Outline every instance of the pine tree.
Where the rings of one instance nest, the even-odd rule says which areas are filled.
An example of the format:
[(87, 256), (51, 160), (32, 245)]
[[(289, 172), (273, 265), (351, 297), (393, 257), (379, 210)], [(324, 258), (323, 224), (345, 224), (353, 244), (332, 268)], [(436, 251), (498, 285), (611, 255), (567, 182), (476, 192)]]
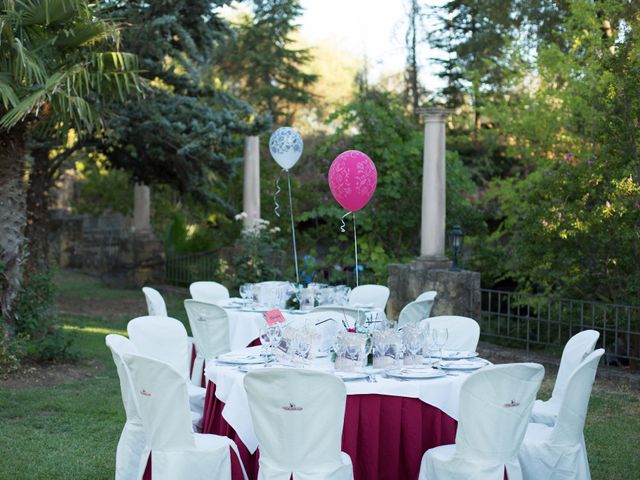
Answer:
[(143, 74), (152, 86), (143, 101), (132, 104), (109, 123), (105, 144), (111, 165), (130, 171), (134, 180), (148, 184), (159, 183), (171, 185), (181, 192), (186, 192), (217, 202), (230, 213), (235, 213), (235, 208), (225, 202), (219, 192), (226, 188), (223, 180), (230, 171), (233, 157), (241, 144), (243, 136), (264, 129), (263, 117), (255, 116), (251, 107), (230, 93), (216, 86), (216, 79), (211, 76), (212, 63), (216, 62), (220, 47), (230, 34), (229, 25), (219, 15), (219, 7), (231, 1), (191, 0), (167, 0), (160, 2), (138, 1), (112, 2), (113, 17), (127, 19), (131, 24), (123, 39), (123, 44), (139, 56)]
[(221, 64), (222, 71), (231, 77), (230, 88), (254, 106), (260, 113), (269, 114), (277, 125), (289, 124), (293, 122), (296, 106), (307, 104), (313, 99), (309, 89), (318, 76), (304, 71), (304, 66), (312, 59), (309, 49), (292, 48), (294, 41), (292, 37), (299, 27), (294, 23), (303, 11), (298, 0), (254, 0), (252, 14), (244, 17), (238, 25), (235, 39), (229, 43)]

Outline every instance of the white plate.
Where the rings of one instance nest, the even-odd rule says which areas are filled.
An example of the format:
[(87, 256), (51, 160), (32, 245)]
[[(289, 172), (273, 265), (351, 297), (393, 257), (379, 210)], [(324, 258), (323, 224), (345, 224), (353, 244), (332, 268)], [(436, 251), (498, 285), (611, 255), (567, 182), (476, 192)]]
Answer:
[(404, 369), (391, 370), (386, 373), (387, 376), (392, 377), (406, 379), (422, 379), (439, 378), (444, 376), (447, 374), (445, 372), (431, 368), (432, 369), (422, 369), (402, 368)]
[(482, 359), (468, 360), (464, 360), (450, 361), (442, 361), (441, 364), (442, 369), (447, 370), (476, 370), (488, 365), (488, 362)]
[(365, 379), (369, 376), (368, 375), (364, 373), (356, 372), (335, 372), (335, 375), (339, 378), (340, 378), (344, 381), (351, 381)]
[(292, 309), (285, 309), (281, 311), (285, 312), (284, 313), (296, 315), (303, 315), (309, 313), (309, 311), (304, 311)]
[[(474, 358), (479, 356), (478, 352), (465, 351), (443, 350), (442, 355), (443, 360), (452, 360), (467, 359)], [(439, 355), (432, 355), (433, 358), (439, 358)]]
[(318, 351), (315, 355), (315, 358), (327, 358), (329, 355), (329, 353), (327, 352)]
[(264, 357), (258, 354), (221, 354), (217, 359), (217, 363), (222, 363), (236, 365), (246, 365), (264, 363)]

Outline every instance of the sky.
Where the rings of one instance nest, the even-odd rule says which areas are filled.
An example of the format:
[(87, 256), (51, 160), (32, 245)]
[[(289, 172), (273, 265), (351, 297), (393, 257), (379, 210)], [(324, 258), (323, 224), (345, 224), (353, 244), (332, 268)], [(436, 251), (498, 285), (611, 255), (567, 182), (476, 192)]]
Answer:
[[(311, 43), (328, 40), (362, 59), (366, 56), (371, 79), (374, 83), (390, 73), (402, 71), (404, 67), (406, 54), (404, 46), (404, 37), (407, 25), (408, 0), (302, 0), (301, 4), (305, 10), (300, 22), (302, 37)], [(421, 45), (418, 51), (420, 62), (420, 77), (422, 84), (430, 90), (442, 87), (445, 82), (434, 75), (438, 69), (428, 58), (438, 53), (429, 49), (427, 45)], [(428, 4), (433, 5), (442, 4), (443, 0), (431, 0)]]

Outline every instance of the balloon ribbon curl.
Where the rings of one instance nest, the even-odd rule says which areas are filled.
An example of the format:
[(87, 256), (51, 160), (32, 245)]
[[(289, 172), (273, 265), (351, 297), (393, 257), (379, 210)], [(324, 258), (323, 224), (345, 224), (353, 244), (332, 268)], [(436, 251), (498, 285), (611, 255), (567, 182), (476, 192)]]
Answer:
[(355, 268), (355, 274), (356, 286), (359, 286), (359, 280), (358, 257), (357, 236), (356, 221), (355, 212), (346, 212), (341, 218), (341, 224), (340, 229), (341, 233), (346, 233), (346, 225), (345, 218), (349, 215), (353, 215), (353, 221), (354, 243)]
[(275, 190), (273, 195), (274, 203), (274, 212), (275, 214), (279, 219), (280, 215), (280, 206), (278, 200), (278, 196), (281, 191), (281, 189), (279, 183), (281, 177), (283, 172), (286, 170), (282, 169), (278, 175), (275, 182)]

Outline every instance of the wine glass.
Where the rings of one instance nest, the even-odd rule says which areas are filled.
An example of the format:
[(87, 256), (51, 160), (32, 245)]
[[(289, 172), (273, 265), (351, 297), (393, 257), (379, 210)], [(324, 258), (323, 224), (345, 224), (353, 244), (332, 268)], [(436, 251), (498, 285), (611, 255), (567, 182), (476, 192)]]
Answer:
[(311, 342), (308, 337), (301, 335), (298, 340), (296, 352), (300, 359), (303, 367), (305, 363), (311, 347)]
[(253, 285), (249, 284), (242, 284), (239, 289), (239, 292), (241, 297), (245, 302), (252, 296), (253, 292)]
[(269, 352), (271, 349), (273, 340), (269, 334), (269, 327), (264, 327), (260, 329), (259, 335), (259, 339), (261, 343), (262, 347), (261, 355), (264, 357), (264, 366), (266, 367), (268, 363), (269, 359)]
[(443, 347), (446, 343), (448, 338), (448, 329), (444, 328), (437, 328), (432, 330), (432, 338), (434, 346), (439, 350), (440, 358), (439, 366), (441, 369), (442, 363), (442, 351)]
[(416, 364), (416, 357), (421, 348), (423, 343), (423, 339), (420, 331), (416, 329), (410, 333), (408, 337), (406, 346), (409, 353), (411, 355), (410, 364)]

